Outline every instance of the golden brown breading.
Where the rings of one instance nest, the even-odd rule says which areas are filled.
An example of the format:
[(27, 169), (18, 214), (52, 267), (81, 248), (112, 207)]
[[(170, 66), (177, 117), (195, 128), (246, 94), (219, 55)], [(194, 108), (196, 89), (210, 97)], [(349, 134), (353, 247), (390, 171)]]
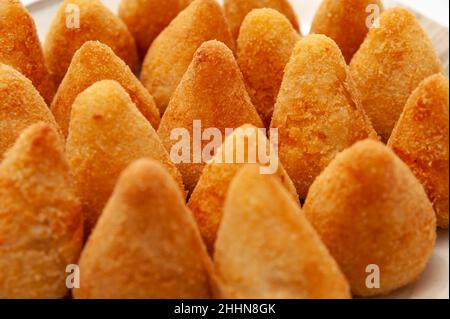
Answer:
[(31, 125), (40, 122), (45, 122), (57, 126), (54, 118), (43, 99), (30, 81), (20, 73), (11, 67), (0, 63), (0, 160), (3, 158), (4, 152), (12, 146), (22, 131)]
[(341, 52), (333, 40), (323, 35), (311, 35), (299, 41), (287, 66), (275, 109), (271, 126), (279, 129), (280, 160), (296, 186), (300, 198), (305, 199), (309, 188), (313, 181), (337, 154), (357, 141), (370, 137), (377, 138), (376, 134), (363, 110), (356, 90)]
[(154, 97), (157, 105), (162, 114), (168, 105), (171, 97), (191, 62), (195, 52), (203, 42), (210, 40), (218, 40), (224, 42), (230, 49), (234, 50), (235, 45), (230, 33), (228, 25), (221, 6), (214, 0), (195, 0), (191, 5), (179, 14), (161, 34), (157, 37), (151, 46), (144, 61), (141, 78), (143, 84)]
[(280, 88), (284, 73), (284, 69), (289, 60), (296, 43), (300, 38), (297, 32), (295, 31), (287, 18), (277, 11), (272, 9), (257, 9), (248, 14), (242, 25), (241, 30), (237, 43), (237, 60), (240, 68), (243, 74), (248, 92), (257, 110), (265, 123), (266, 127), (270, 126), (275, 103)]
[(50, 104), (55, 93), (55, 86), (48, 71), (34, 21), (28, 12), (18, 0), (0, 0), (0, 63), (10, 65), (19, 71), (26, 77), (31, 80), (46, 102)]
[[(367, 25), (369, 21), (370, 15), (374, 15), (382, 12), (384, 8), (381, 0), (323, 0), (315, 16), (311, 28), (311, 33), (323, 34), (333, 39), (339, 46), (348, 64), (357, 51), (364, 40), (369, 30)], [(370, 6), (375, 4), (378, 8), (378, 12), (372, 12)]]
[(257, 165), (247, 165), (239, 171), (231, 183), (225, 203), (223, 220), (219, 230), (214, 258), (217, 287), (215, 295), (220, 298), (260, 298), (265, 299), (276, 298), (283, 299), (350, 298), (350, 288), (344, 276), (315, 231), (308, 221), (298, 205), (276, 177), (267, 175), (261, 175)]
[(152, 125), (157, 130), (160, 120), (159, 110), (156, 106), (153, 98), (138, 80), (126, 64), (116, 56), (112, 50), (107, 46), (99, 42), (93, 41), (89, 41), (84, 44), (75, 54), (66, 75), (59, 88), (52, 104), (51, 108), (56, 120), (61, 127), (66, 137), (67, 136), (70, 119), (71, 107), (77, 95), (96, 82), (103, 80), (113, 80), (119, 82), (126, 90), (140, 111)]
[[(65, 0), (60, 6), (58, 11), (50, 27), (45, 40), (44, 49), (44, 53), (49, 68), (55, 82), (59, 85), (69, 67), (72, 58), (76, 51), (87, 41), (96, 40), (108, 45), (134, 72), (137, 70), (138, 62), (138, 56), (135, 41), (133, 37), (121, 19), (116, 16), (105, 7), (100, 0)], [(76, 25), (77, 20), (76, 15), (79, 14), (79, 25)], [(78, 10), (73, 10), (73, 5), (77, 6)]]
[(124, 89), (116, 81), (105, 80), (96, 83), (87, 89), (78, 96), (73, 105), (66, 150), (69, 162), (74, 173), (78, 191), (85, 215), (85, 224), (86, 234), (90, 233), (107, 201), (122, 170), (135, 160), (144, 157), (148, 157), (159, 161), (163, 163), (179, 185), (180, 189), (183, 189), (182, 177), (176, 168), (170, 161), (168, 155), (155, 131), (138, 110)]
[(63, 144), (59, 134), (50, 124), (39, 123), (31, 126), (22, 133), (14, 146), (7, 154), (0, 167), (0, 298), (62, 298), (67, 294), (66, 279), (66, 266), (77, 262), (83, 243), (83, 221), (79, 202), (75, 195), (72, 175), (64, 155)]
[(161, 164), (143, 158), (133, 163), (121, 174), (113, 194), (83, 252), (80, 261), (81, 278), (80, 289), (73, 290), (76, 298), (177, 298), (183, 299), (209, 298), (211, 294), (210, 277), (212, 266), (191, 214), (185, 205), (184, 198), (177, 185)]
[(291, 5), (288, 0), (224, 0), (224, 10), (230, 26), (233, 37), (236, 39), (238, 38), (241, 25), (248, 13), (249, 13), (254, 9), (269, 8), (277, 10), (288, 18), (296, 31), (300, 32), (300, 26), (296, 15)]
[(371, 29), (362, 45), (351, 61), (350, 70), (357, 88), (361, 94), (363, 107), (371, 120), (375, 129), (385, 142), (388, 140), (409, 96), (422, 80), (431, 75), (441, 72), (442, 67), (430, 40), (413, 14), (402, 8), (392, 8), (384, 12), (379, 19), (380, 27)]
[[(244, 125), (227, 138), (212, 160), (203, 170), (198, 183), (191, 196), (189, 202), (189, 207), (192, 211), (199, 227), (201, 235), (211, 255), (214, 250), (214, 244), (216, 240), (218, 228), (222, 217), (225, 198), (231, 181), (241, 167), (247, 163), (252, 162), (252, 155), (256, 154), (254, 162), (264, 165), (269, 163), (261, 163), (260, 159), (258, 155), (261, 149), (266, 149), (265, 154), (269, 154), (270, 146), (265, 134), (261, 132), (258, 135), (258, 128), (250, 125)], [(277, 168), (275, 173), (280, 179), (283, 185), (293, 197), (295, 201), (299, 202), (295, 187), (293, 183), (279, 162), (275, 155), (272, 159)], [(232, 163), (226, 163), (225, 158), (226, 154), (233, 154), (233, 159)], [(260, 140), (262, 136), (265, 140)], [(241, 157), (242, 161), (237, 159)]]
[[(195, 54), (192, 62), (174, 94), (158, 129), (158, 133), (167, 150), (171, 153), (173, 146), (180, 141), (171, 139), (171, 134), (174, 129), (183, 128), (189, 130), (191, 146), (194, 137), (193, 132), (193, 121), (199, 120), (203, 129), (218, 128), (224, 137), (226, 128), (237, 128), (245, 124), (252, 124), (260, 128), (264, 126), (249, 98), (242, 76), (231, 50), (223, 43), (214, 40), (204, 43)], [(191, 162), (177, 164), (183, 177), (187, 189), (190, 193), (197, 183), (205, 163), (194, 163), (194, 157), (197, 153), (192, 146), (190, 153)], [(203, 140), (201, 150), (208, 142)]]
[[(358, 143), (342, 153), (324, 170), (311, 187), (304, 208), (306, 215), (338, 263), (349, 281), (354, 294), (360, 296), (384, 295), (415, 281), (425, 268), (434, 247), (436, 236), (436, 221), (432, 206), (420, 184), (406, 165), (387, 147), (380, 142), (367, 140)], [(379, 268), (380, 287), (371, 289), (367, 282), (372, 272), (367, 270), (375, 265)]]
[(190, 0), (121, 0), (119, 8), (119, 16), (125, 23), (135, 38), (141, 60), (145, 57), (148, 49), (154, 40), (178, 14), (182, 10), (192, 1)]
[(401, 159), (408, 165), (424, 187), (435, 209), (438, 225), (443, 228), (448, 228), (449, 224), (449, 80), (440, 73), (424, 80), (409, 98), (404, 110), (391, 136), (388, 144)]

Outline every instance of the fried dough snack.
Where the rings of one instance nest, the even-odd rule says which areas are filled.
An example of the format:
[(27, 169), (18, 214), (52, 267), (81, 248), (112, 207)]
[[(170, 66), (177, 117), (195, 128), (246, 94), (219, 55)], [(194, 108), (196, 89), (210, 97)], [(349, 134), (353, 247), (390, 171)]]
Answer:
[(295, 45), (300, 38), (297, 32), (295, 31), (287, 18), (277, 11), (272, 9), (257, 9), (248, 14), (242, 25), (240, 34), (237, 43), (237, 61), (243, 74), (248, 92), (257, 110), (265, 123), (266, 127), (270, 126), (275, 103), (282, 81), (285, 67), (288, 62)]
[[(191, 145), (193, 140), (193, 123), (197, 120), (201, 121), (202, 128), (218, 128), (224, 137), (226, 128), (237, 128), (245, 124), (252, 124), (260, 128), (264, 126), (249, 98), (242, 76), (232, 52), (225, 44), (214, 40), (204, 43), (195, 54), (192, 62), (174, 94), (158, 129), (158, 133), (166, 149), (171, 153), (173, 147), (178, 141), (170, 138), (174, 129), (183, 128), (189, 131)], [(197, 183), (205, 163), (195, 163), (193, 159), (197, 154), (192, 147), (190, 153), (190, 162), (177, 164), (187, 189), (190, 193)], [(208, 142), (202, 141), (202, 149)]]
[(28, 128), (21, 134), (13, 148), (9, 151), (0, 167), (0, 298), (62, 298), (67, 294), (66, 281), (66, 266), (77, 262), (83, 242), (83, 222), (79, 202), (75, 195), (73, 179), (66, 161), (61, 138), (52, 125), (39, 123)]
[[(333, 39), (339, 46), (344, 56), (347, 63), (350, 63), (353, 56), (357, 51), (367, 35), (370, 25), (375, 21), (369, 21), (372, 14), (375, 18), (379, 18), (374, 15), (381, 13), (384, 9), (381, 0), (323, 0), (315, 16), (311, 28), (311, 33), (323, 34)], [(372, 11), (371, 6), (377, 6), (377, 11)]]
[(436, 213), (438, 226), (448, 229), (449, 223), (449, 80), (439, 73), (424, 80), (409, 98), (404, 110), (391, 136), (388, 144), (394, 151), (410, 168), (425, 188), (429, 198), (433, 204)]
[(191, 62), (194, 54), (203, 42), (210, 40), (218, 40), (224, 42), (230, 49), (234, 50), (235, 45), (230, 33), (228, 25), (221, 6), (214, 0), (194, 0), (191, 5), (179, 14), (159, 36), (155, 40), (151, 46), (144, 61), (141, 77), (142, 83), (154, 97), (161, 114), (165, 112), (171, 97)]
[(22, 131), (31, 125), (40, 122), (45, 122), (57, 126), (54, 118), (43, 99), (30, 81), (20, 73), (11, 67), (0, 63), (0, 160), (2, 160), (4, 152), (12, 146)]
[(306, 218), (298, 204), (283, 186), (277, 177), (266, 175), (261, 175), (256, 165), (247, 165), (239, 171), (231, 183), (225, 203), (223, 220), (219, 230), (214, 258), (217, 281), (215, 296), (219, 298), (263, 299), (350, 298), (349, 286), (344, 276), (315, 231)]
[(204, 299), (210, 297), (210, 274), (212, 266), (191, 214), (185, 205), (184, 198), (178, 186), (162, 165), (156, 162), (145, 159), (141, 159), (132, 163), (121, 175), (113, 194), (83, 252), (80, 261), (81, 278), (80, 289), (73, 290), (76, 298), (169, 298), (189, 299), (198, 298)]
[(69, 163), (73, 171), (79, 196), (82, 202), (85, 219), (85, 226), (86, 234), (90, 233), (110, 196), (119, 175), (132, 161), (144, 157), (148, 157), (162, 162), (176, 181), (180, 189), (184, 189), (181, 176), (177, 169), (171, 162), (168, 155), (155, 131), (138, 110), (124, 89), (116, 81), (104, 80), (96, 83), (87, 89), (78, 96), (73, 105), (69, 133), (66, 148)]
[(148, 49), (154, 40), (178, 14), (181, 11), (192, 1), (190, 0), (121, 0), (119, 8), (119, 16), (125, 23), (135, 38), (141, 60), (145, 57)]
[(51, 78), (44, 59), (44, 55), (41, 46), (34, 21), (28, 12), (18, 0), (0, 0), (0, 63), (10, 65), (20, 72), (26, 77), (31, 80), (46, 102), (50, 104), (55, 93), (55, 86)]
[(113, 80), (119, 82), (127, 92), (140, 111), (144, 116), (152, 125), (156, 129), (158, 128), (160, 119), (159, 111), (156, 106), (153, 98), (138, 80), (126, 64), (116, 56), (112, 50), (107, 46), (99, 42), (93, 41), (89, 41), (84, 44), (75, 54), (65, 77), (58, 90), (51, 107), (53, 113), (65, 136), (67, 136), (68, 132), (72, 104), (77, 96), (83, 91), (96, 82), (103, 80)]
[(311, 35), (299, 41), (287, 66), (275, 109), (271, 126), (279, 129), (279, 137), (280, 159), (295, 185), (301, 199), (305, 199), (309, 188), (313, 181), (338, 153), (350, 146), (357, 141), (370, 137), (376, 139), (376, 134), (362, 108), (358, 94), (351, 79), (344, 59), (337, 45), (329, 38), (323, 35)]
[(363, 107), (371, 120), (375, 129), (385, 142), (389, 139), (392, 131), (401, 114), (409, 96), (425, 78), (442, 71), (442, 66), (428, 37), (413, 14), (402, 8), (392, 8), (384, 12), (380, 18), (380, 27), (371, 29), (362, 45), (352, 60), (350, 66), (351, 73), (357, 88), (361, 94)]
[[(384, 295), (415, 281), (424, 270), (434, 247), (436, 236), (436, 221), (432, 206), (419, 182), (407, 166), (388, 148), (380, 142), (367, 140), (358, 143), (342, 153), (324, 170), (311, 187), (304, 208), (306, 215), (340, 266), (349, 281), (354, 294), (360, 296)], [(372, 288), (366, 284), (369, 276), (368, 267), (374, 265), (379, 268), (380, 288)]]
[[(231, 181), (239, 169), (247, 163), (252, 163), (252, 155), (256, 155), (253, 162), (263, 165), (268, 163), (262, 163), (258, 157), (261, 148), (265, 149), (267, 155), (270, 151), (270, 145), (264, 133), (258, 131), (259, 129), (250, 125), (245, 125), (235, 130), (233, 134), (227, 137), (224, 143), (211, 161), (203, 170), (198, 183), (191, 196), (189, 202), (189, 207), (192, 211), (196, 220), (205, 243), (211, 255), (213, 254), (217, 233), (222, 217), (225, 198)], [(278, 162), (278, 158), (273, 158), (277, 163), (278, 168), (275, 174), (279, 177), (283, 185), (292, 196), (295, 201), (299, 203), (295, 187), (293, 183), (283, 168)], [(229, 154), (233, 154), (233, 159), (232, 163), (226, 163), (226, 156)], [(242, 162), (238, 157), (242, 157)]]
[(291, 5), (288, 0), (224, 0), (224, 10), (230, 26), (233, 37), (236, 39), (238, 38), (241, 25), (248, 13), (249, 13), (254, 9), (269, 8), (277, 10), (288, 18), (296, 31), (300, 32), (300, 26), (296, 15)]
[(60, 6), (58, 11), (50, 27), (45, 40), (44, 49), (45, 57), (54, 80), (59, 85), (68, 69), (74, 54), (85, 42), (93, 40), (99, 41), (107, 45), (135, 72), (138, 65), (138, 55), (135, 40), (121, 19), (116, 16), (105, 7), (100, 0), (65, 0)]

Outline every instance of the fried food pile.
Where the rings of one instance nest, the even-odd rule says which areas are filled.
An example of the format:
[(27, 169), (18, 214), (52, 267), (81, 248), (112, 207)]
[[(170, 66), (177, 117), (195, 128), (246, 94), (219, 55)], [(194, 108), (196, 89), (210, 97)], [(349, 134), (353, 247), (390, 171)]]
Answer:
[(0, 298), (228, 298), (299, 299), (368, 297), (386, 295), (419, 279), (434, 250), (437, 228), (449, 228), (449, 82), (427, 34), (411, 12), (402, 8), (384, 8), (380, 0), (323, 0), (308, 36), (301, 34), (297, 16), (288, 0), (225, 0), (223, 7), (215, 0), (122, 0), (117, 16), (99, 0), (63, 0), (41, 47), (33, 19), (19, 0), (0, 0)]

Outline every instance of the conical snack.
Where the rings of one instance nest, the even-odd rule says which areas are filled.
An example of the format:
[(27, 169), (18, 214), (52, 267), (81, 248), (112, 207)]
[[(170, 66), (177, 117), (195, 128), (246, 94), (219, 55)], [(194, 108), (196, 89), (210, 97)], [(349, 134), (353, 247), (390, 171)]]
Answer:
[(377, 138), (375, 133), (361, 106), (358, 94), (353, 84), (343, 57), (337, 45), (330, 39), (322, 35), (310, 35), (298, 43), (287, 66), (275, 109), (271, 126), (279, 129), (280, 160), (295, 184), (300, 198), (305, 199), (309, 188), (313, 181), (337, 154), (357, 141), (370, 137)]
[[(161, 121), (158, 133), (167, 149), (171, 155), (177, 153), (176, 149), (180, 142), (173, 138), (174, 134), (181, 130), (185, 130), (188, 135), (190, 145), (196, 145), (188, 150), (187, 158), (172, 161), (177, 162), (188, 191), (193, 191), (205, 164), (202, 154), (203, 149), (209, 141), (200, 140), (203, 134), (202, 129), (214, 128), (219, 130), (222, 137), (226, 136), (225, 129), (229, 128), (234, 129), (246, 124), (252, 124), (259, 128), (264, 127), (246, 91), (242, 76), (232, 53), (223, 43), (216, 41), (210, 41), (205, 43), (198, 49), (189, 68), (176, 91)], [(201, 127), (196, 128), (196, 124)]]
[(4, 152), (12, 146), (22, 131), (31, 125), (40, 122), (45, 122), (57, 126), (54, 118), (43, 99), (30, 81), (17, 71), (11, 67), (0, 63), (0, 160), (2, 160)]
[(94, 40), (99, 41), (109, 46), (133, 71), (137, 71), (138, 59), (137, 48), (133, 37), (122, 20), (117, 17), (104, 6), (100, 0), (65, 0), (60, 6), (58, 11), (52, 22), (45, 40), (44, 49), (45, 57), (54, 80), (58, 85), (62, 80), (71, 62), (72, 58), (75, 53), (85, 42)]
[(234, 41), (231, 36), (227, 22), (222, 9), (218, 3), (214, 0), (195, 0), (192, 4), (178, 15), (170, 24), (155, 40), (149, 50), (143, 64), (141, 79), (144, 85), (154, 97), (158, 107), (163, 114), (171, 97), (191, 62), (194, 54), (203, 42), (210, 40), (218, 40), (224, 42), (230, 49), (234, 50)]
[(210, 297), (210, 275), (212, 266), (191, 214), (185, 205), (184, 198), (177, 185), (161, 164), (152, 161), (141, 159), (130, 165), (121, 175), (113, 194), (84, 250), (80, 260), (81, 280), (79, 289), (74, 290), (75, 298), (106, 298), (193, 299), (198, 298), (205, 299)]
[[(225, 141), (212, 160), (203, 170), (200, 179), (189, 200), (189, 207), (192, 211), (199, 227), (201, 235), (211, 255), (214, 250), (214, 244), (217, 236), (217, 232), (222, 217), (225, 198), (231, 181), (241, 167), (247, 163), (256, 163), (266, 166), (267, 170), (266, 174), (276, 174), (280, 179), (283, 185), (292, 196), (294, 200), (298, 202), (298, 198), (295, 187), (286, 172), (279, 163), (277, 155), (274, 148), (270, 144), (265, 133), (256, 127), (249, 125), (244, 125), (233, 132)], [(227, 157), (232, 160), (227, 162)], [(262, 157), (260, 153), (264, 154)]]
[(292, 27), (289, 21), (282, 14), (275, 10), (271, 9), (258, 9), (253, 11), (247, 16), (242, 25), (241, 31), (237, 43), (237, 60), (244, 77), (247, 89), (252, 101), (267, 127), (270, 126), (273, 111), (282, 81), (285, 67), (288, 62), (296, 43), (301, 38), (298, 34)]
[(77, 262), (83, 242), (83, 222), (79, 202), (75, 195), (72, 176), (65, 158), (60, 136), (50, 124), (38, 123), (28, 128), (21, 134), (13, 148), (9, 151), (0, 167), (0, 298), (62, 298), (67, 294), (66, 279), (66, 267)]
[(217, 282), (216, 297), (223, 298), (253, 299), (258, 298), (265, 299), (350, 298), (349, 286), (339, 268), (302, 212), (300, 207), (275, 176), (261, 175), (257, 165), (248, 165), (240, 170), (230, 185), (225, 205), (223, 220), (219, 230), (214, 259)]
[(67, 137), (72, 105), (75, 99), (79, 94), (97, 81), (106, 80), (113, 80), (119, 82), (128, 93), (140, 111), (144, 116), (152, 125), (156, 130), (159, 124), (160, 116), (153, 98), (137, 79), (126, 64), (117, 57), (109, 47), (99, 42), (89, 41), (82, 46), (76, 53), (66, 75), (59, 88), (51, 107), (53, 113), (58, 123)]
[(425, 78), (442, 71), (442, 67), (430, 40), (413, 14), (403, 8), (393, 8), (386, 11), (381, 15), (378, 28), (371, 29), (362, 45), (352, 60), (350, 67), (351, 74), (362, 97), (362, 104), (375, 129), (385, 142), (389, 139), (392, 131), (402, 112), (406, 102), (410, 95)]
[(294, 28), (298, 31), (300, 31), (299, 23), (296, 15), (291, 5), (288, 0), (224, 0), (224, 8), (231, 30), (233, 36), (236, 40), (238, 38), (241, 25), (248, 13), (250, 13), (253, 9), (268, 8), (274, 9), (278, 11), (287, 17), (290, 21)]
[(437, 217), (437, 224), (443, 228), (448, 228), (449, 224), (449, 81), (442, 75), (438, 74), (430, 77), (423, 81), (410, 97), (400, 118), (391, 136), (388, 144), (394, 151), (410, 168), (425, 188), (429, 198), (433, 204)]
[(134, 37), (137, 45), (140, 57), (143, 59), (146, 54), (148, 49), (154, 40), (177, 15), (182, 10), (192, 1), (190, 0), (121, 0), (119, 8), (119, 17), (123, 20)]
[(385, 295), (418, 279), (425, 267), (434, 247), (436, 236), (436, 221), (434, 211), (423, 188), (406, 165), (388, 148), (380, 142), (368, 140), (358, 143), (340, 154), (336, 158), (317, 179), (311, 187), (304, 208), (306, 215), (340, 266), (349, 281), (354, 294), (360, 296)]
[(17, 0), (0, 0), (0, 63), (10, 65), (20, 72), (26, 77), (31, 80), (33, 84), (43, 97), (47, 104), (51, 103), (55, 90), (55, 86), (51, 78), (44, 59), (44, 56), (33, 19), (21, 3)]
[(357, 51), (364, 40), (368, 32), (371, 27), (376, 27), (376, 20), (384, 9), (381, 0), (323, 0), (314, 18), (311, 28), (311, 33), (323, 34), (333, 39), (341, 49), (347, 63), (350, 63), (353, 56)]
[(107, 80), (98, 82), (80, 94), (73, 104), (69, 134), (66, 147), (68, 159), (74, 173), (80, 198), (82, 202), (85, 215), (86, 233), (90, 233), (113, 190), (114, 186), (119, 175), (132, 161), (144, 157), (148, 157), (162, 162), (176, 181), (181, 189), (183, 189), (182, 178), (175, 166), (170, 161), (168, 155), (155, 131), (138, 110), (122, 87), (116, 82)]

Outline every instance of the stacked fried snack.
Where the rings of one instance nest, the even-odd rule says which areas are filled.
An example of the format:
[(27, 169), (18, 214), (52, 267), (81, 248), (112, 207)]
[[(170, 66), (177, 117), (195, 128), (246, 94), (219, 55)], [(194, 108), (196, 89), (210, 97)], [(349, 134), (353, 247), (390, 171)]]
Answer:
[[(449, 84), (428, 37), (412, 14), (403, 8), (384, 9), (379, 0), (324, 0), (314, 21), (311, 34), (302, 38), (296, 16), (287, 0), (225, 0), (224, 9), (214, 0), (123, 0), (117, 17), (98, 0), (64, 0), (41, 47), (33, 20), (18, 0), (0, 0), (0, 298), (61, 298), (70, 294), (76, 298), (339, 298), (385, 295), (418, 279), (426, 266), (435, 245), (437, 227), (448, 228), (449, 204)], [(195, 121), (222, 134), (237, 128), (211, 155), (208, 162), (181, 163), (173, 161), (173, 130), (182, 129), (193, 143)], [(258, 153), (273, 150), (267, 140), (278, 134), (279, 165), (273, 174), (260, 174), (265, 162), (251, 160), (250, 149)], [(67, 286), (68, 266), (79, 265), (79, 285)], [(380, 275), (380, 283), (368, 286), (368, 270), (375, 266)], [(369, 25), (367, 7), (383, 14)], [(79, 25), (67, 24), (67, 14), (79, 13)], [(244, 162), (221, 161), (228, 153)], [(142, 62), (140, 80), (134, 75)], [(196, 158), (194, 147), (185, 155)], [(268, 137), (261, 129), (272, 129)]]

